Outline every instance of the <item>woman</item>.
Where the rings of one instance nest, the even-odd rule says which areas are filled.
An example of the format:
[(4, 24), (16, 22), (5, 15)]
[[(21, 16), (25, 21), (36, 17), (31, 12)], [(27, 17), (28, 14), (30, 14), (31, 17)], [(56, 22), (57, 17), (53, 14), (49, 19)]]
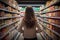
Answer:
[[(24, 34), (24, 40), (37, 40), (36, 32), (37, 34), (37, 32), (41, 32), (41, 30), (35, 17), (34, 12), (31, 6), (29, 8), (29, 5), (26, 9), (24, 18), (23, 19), (20, 26), (19, 31)], [(22, 30), (22, 27), (24, 27), (24, 30)], [(38, 30), (35, 29), (38, 28)]]

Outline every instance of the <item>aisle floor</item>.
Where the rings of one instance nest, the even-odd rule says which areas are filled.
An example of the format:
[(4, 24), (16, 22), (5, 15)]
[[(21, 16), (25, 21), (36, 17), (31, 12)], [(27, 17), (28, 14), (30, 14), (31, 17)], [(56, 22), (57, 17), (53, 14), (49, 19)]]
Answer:
[[(41, 33), (37, 33), (37, 39), (39, 40), (43, 40), (43, 39), (40, 34)], [(21, 34), (18, 40), (23, 40), (23, 36), (22, 35), (24, 34)]]

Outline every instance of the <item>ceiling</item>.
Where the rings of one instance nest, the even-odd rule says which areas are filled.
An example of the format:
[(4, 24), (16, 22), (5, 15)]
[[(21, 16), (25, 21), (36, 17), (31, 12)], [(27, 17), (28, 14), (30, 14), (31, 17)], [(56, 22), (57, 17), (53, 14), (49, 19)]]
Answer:
[(47, 0), (15, 0), (20, 4), (45, 4)]

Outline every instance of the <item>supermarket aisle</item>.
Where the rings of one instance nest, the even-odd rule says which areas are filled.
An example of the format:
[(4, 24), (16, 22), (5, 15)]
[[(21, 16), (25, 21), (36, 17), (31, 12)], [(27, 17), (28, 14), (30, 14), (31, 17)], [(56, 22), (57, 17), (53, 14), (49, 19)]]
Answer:
[[(37, 17), (38, 17), (39, 22), (40, 26), (42, 28), (43, 32), (41, 32), (41, 35), (39, 33), (37, 35), (38, 40), (43, 40), (44, 39), (44, 40), (60, 40), (60, 0), (43, 0), (43, 1), (39, 1), (37, 0), (37, 1), (34, 0), (33, 2), (32, 1), (29, 1), (29, 3), (31, 3), (32, 6), (36, 14)], [(20, 35), (20, 32), (18, 32), (18, 29), (22, 20), (21, 15), (22, 13), (25, 13), (23, 12), (25, 10), (25, 8), (27, 6), (27, 4), (25, 5), (24, 2), (26, 3), (28, 3), (28, 1), (25, 2), (25, 1), (18, 0), (18, 1), (17, 0), (0, 0), (0, 40), (4, 39), (3, 40), (23, 40), (23, 37), (22, 34)], [(20, 5), (20, 6), (18, 5), (19, 4), (18, 1), (20, 1), (20, 3), (23, 3), (24, 5)], [(20, 10), (20, 8), (23, 8)], [(41, 3), (43, 2), (44, 4)], [(42, 4), (42, 6), (40, 4)], [(36, 4), (34, 5), (34, 4)], [(21, 11), (22, 10), (22, 12)], [(21, 14), (20, 13), (21, 12)], [(35, 2), (34, 2), (35, 1)], [(29, 4), (28, 4), (29, 5)], [(39, 4), (39, 5), (38, 5)]]

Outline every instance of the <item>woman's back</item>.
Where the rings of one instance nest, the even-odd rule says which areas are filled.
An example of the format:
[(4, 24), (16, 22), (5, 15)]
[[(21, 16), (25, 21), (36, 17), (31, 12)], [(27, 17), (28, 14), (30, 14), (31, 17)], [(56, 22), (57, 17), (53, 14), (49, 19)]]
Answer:
[(24, 38), (35, 38), (36, 36), (36, 27), (30, 28), (24, 27)]

